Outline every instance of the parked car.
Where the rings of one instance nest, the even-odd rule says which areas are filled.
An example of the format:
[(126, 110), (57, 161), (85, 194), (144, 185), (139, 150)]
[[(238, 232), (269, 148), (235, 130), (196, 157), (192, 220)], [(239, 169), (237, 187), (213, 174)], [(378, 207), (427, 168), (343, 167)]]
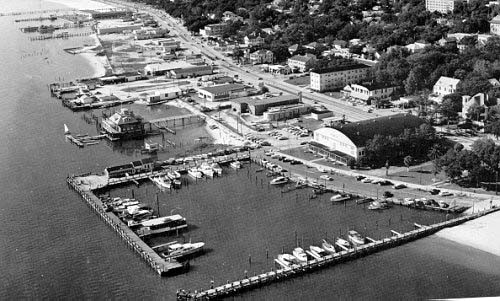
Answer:
[(449, 192), (445, 191), (442, 191), (437, 195), (441, 196), (445, 196), (443, 197), (448, 196), (452, 196), (453, 194)]
[(431, 195), (436, 195), (440, 193), (440, 190), (438, 189), (434, 189), (430, 190), (430, 192)]
[(329, 181), (333, 181), (334, 179), (334, 178), (328, 175), (322, 175), (321, 174), (320, 179)]
[(403, 189), (407, 187), (406, 185), (402, 184), (397, 184), (396, 186), (395, 184), (393, 188), (396, 189)]

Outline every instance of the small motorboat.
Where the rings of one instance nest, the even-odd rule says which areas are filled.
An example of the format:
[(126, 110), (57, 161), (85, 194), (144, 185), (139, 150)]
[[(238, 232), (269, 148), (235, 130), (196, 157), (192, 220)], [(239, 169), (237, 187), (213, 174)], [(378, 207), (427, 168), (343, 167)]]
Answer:
[(218, 176), (222, 175), (223, 170), (222, 169), (220, 165), (217, 163), (215, 162), (210, 165), (210, 166), (213, 170)]
[(270, 184), (273, 185), (280, 185), (288, 183), (289, 179), (287, 177), (281, 176), (279, 176), (270, 181)]
[(349, 232), (348, 230), (348, 239), (352, 244), (357, 246), (365, 244), (365, 238), (362, 237), (358, 232), (354, 230), (350, 230)]
[(173, 259), (183, 257), (185, 257), (189, 255), (193, 255), (202, 251), (205, 244), (204, 242), (190, 243), (192, 242), (188, 243), (182, 244), (179, 243), (173, 244), (169, 246), (167, 252), (164, 252), (163, 255), (165, 258), (169, 258)]
[(325, 240), (323, 240), (322, 243), (322, 249), (327, 252), (331, 254), (332, 254), (336, 253), (336, 249), (335, 249), (334, 245), (333, 245)]
[(277, 257), (278, 261), (279, 261), (286, 266), (289, 267), (297, 262), (297, 260), (295, 257), (295, 256), (288, 254), (279, 254)]
[(197, 168), (190, 168), (188, 171), (188, 175), (195, 179), (199, 179), (203, 177), (203, 173)]
[(373, 202), (369, 204), (368, 209), (371, 210), (379, 210), (388, 209), (390, 207), (387, 202), (385, 202), (373, 201)]
[(292, 253), (295, 258), (297, 259), (298, 263), (308, 262), (307, 261), (307, 255), (304, 250), (300, 247), (298, 247), (294, 249)]
[(238, 169), (242, 168), (241, 162), (237, 161), (234, 161), (230, 163), (230, 167), (234, 169)]
[(314, 254), (319, 255), (317, 256), (323, 257), (329, 254), (326, 250), (322, 248), (317, 246), (311, 245), (310, 247), (310, 251)]
[(350, 243), (346, 240), (342, 238), (340, 238), (340, 237), (336, 239), (336, 245), (337, 245), (343, 249), (349, 249), (350, 247)]

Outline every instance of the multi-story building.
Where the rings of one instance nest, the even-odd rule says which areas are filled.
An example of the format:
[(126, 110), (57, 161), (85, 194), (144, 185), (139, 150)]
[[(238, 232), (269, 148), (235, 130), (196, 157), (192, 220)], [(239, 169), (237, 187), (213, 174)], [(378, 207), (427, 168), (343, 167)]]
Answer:
[(315, 61), (316, 61), (316, 56), (313, 54), (306, 53), (305, 55), (296, 55), (288, 59), (287, 63), (289, 67), (293, 70), (297, 70), (301, 72), (304, 72), (310, 69)]
[(500, 15), (496, 15), (490, 22), (490, 30), (491, 34), (498, 35), (500, 35)]
[(263, 45), (264, 45), (265, 41), (264, 38), (259, 35), (255, 36), (257, 35), (251, 34), (253, 35), (248, 35), (244, 37), (244, 45), (248, 47), (259, 47)]
[(456, 93), (458, 84), (459, 84), (460, 80), (458, 79), (442, 76), (438, 80), (433, 87), (433, 94), (435, 94), (439, 96), (444, 96), (449, 94)]
[(374, 84), (365, 85), (357, 84), (353, 84), (349, 87), (351, 88), (350, 96), (354, 98), (366, 101), (371, 98), (376, 99), (385, 99), (390, 97), (394, 91), (395, 87), (390, 85)]
[(243, 94), (247, 94), (247, 90), (245, 86), (240, 84), (223, 84), (225, 85), (220, 85), (202, 88), (198, 89), (198, 97), (205, 99), (209, 101), (226, 101), (232, 98), (242, 96), (246, 96)]
[(436, 11), (445, 14), (453, 11), (458, 1), (456, 0), (426, 0), (425, 2), (426, 10), (432, 12)]
[(272, 51), (268, 50), (259, 50), (250, 54), (250, 61), (253, 65), (258, 64), (263, 64), (267, 63), (268, 64), (272, 64), (274, 60), (274, 56)]
[(319, 92), (342, 88), (347, 85), (350, 84), (358, 83), (366, 79), (369, 75), (370, 67), (366, 65), (360, 64), (355, 64), (347, 66), (339, 66), (318, 70), (311, 71), (310, 76), (310, 88)]
[(118, 138), (139, 137), (144, 136), (146, 132), (145, 127), (145, 122), (141, 116), (137, 115), (125, 108), (121, 108), (120, 112), (117, 112), (108, 118), (103, 120), (101, 124), (104, 131), (110, 136), (114, 138)]
[(200, 29), (200, 33), (202, 36), (209, 37), (217, 37), (222, 36), (223, 32), (227, 25), (226, 23), (218, 23), (216, 24), (210, 24), (205, 26), (204, 29)]

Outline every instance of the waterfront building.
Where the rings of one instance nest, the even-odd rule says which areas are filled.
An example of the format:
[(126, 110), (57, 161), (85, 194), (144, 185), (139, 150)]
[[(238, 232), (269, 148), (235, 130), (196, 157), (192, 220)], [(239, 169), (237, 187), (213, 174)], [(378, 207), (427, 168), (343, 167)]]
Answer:
[(83, 12), (89, 13), (92, 18), (92, 19), (96, 20), (113, 19), (126, 18), (131, 16), (132, 12), (128, 10), (114, 9), (110, 9), (112, 10), (101, 11), (103, 10), (83, 10)]
[(101, 124), (102, 128), (107, 134), (113, 138), (120, 138), (139, 137), (145, 135), (145, 123), (142, 117), (133, 113), (126, 108), (122, 108), (120, 111), (115, 113), (108, 118), (103, 120)]
[(453, 78), (442, 76), (438, 80), (433, 87), (433, 94), (437, 95), (442, 97), (443, 96), (454, 93), (457, 91), (457, 87), (460, 81), (461, 80)]
[(134, 38), (137, 40), (153, 39), (166, 37), (168, 35), (169, 31), (168, 29), (156, 28), (158, 29), (146, 29), (134, 30)]
[(152, 93), (146, 95), (145, 97), (145, 101), (151, 104), (152, 104), (168, 100), (177, 98), (182, 95), (182, 90), (177, 86), (173, 86), (175, 87), (170, 87), (160, 90), (155, 91)]
[(250, 60), (251, 64), (255, 65), (256, 64), (264, 64), (269, 63), (267, 64), (272, 64), (274, 60), (274, 56), (273, 52), (269, 50), (265, 50), (261, 49), (254, 52), (250, 54)]
[(313, 54), (306, 53), (305, 55), (296, 55), (288, 59), (287, 63), (289, 67), (293, 70), (297, 70), (300, 72), (304, 72), (309, 70), (312, 66), (316, 60), (316, 56)]
[(361, 100), (366, 101), (371, 98), (379, 100), (388, 98), (394, 93), (395, 87), (391, 85), (385, 84), (350, 84), (350, 97)]
[(366, 65), (362, 64), (354, 64), (346, 66), (339, 66), (318, 70), (314, 70), (310, 72), (310, 88), (320, 92), (332, 90), (341, 88), (349, 84), (353, 84), (361, 82), (369, 77), (370, 67)]
[(239, 84), (223, 84), (225, 85), (220, 85), (202, 88), (198, 89), (198, 96), (203, 99), (210, 101), (226, 101), (232, 98), (234, 98), (248, 94), (246, 86)]
[(456, 5), (460, 0), (426, 0), (425, 3), (426, 10), (432, 12), (439, 12), (443, 14), (449, 13), (453, 11)]
[(490, 30), (491, 34), (496, 35), (500, 35), (500, 15), (496, 15), (490, 22)]
[(108, 177), (109, 178), (116, 178), (123, 177), (129, 175), (131, 175), (135, 173), (135, 169), (132, 163), (128, 163), (126, 164), (114, 166), (104, 168), (104, 175)]
[(164, 75), (173, 70), (178, 69), (186, 68), (194, 66), (194, 65), (184, 61), (175, 61), (171, 62), (159, 63), (149, 64), (144, 67), (144, 74), (146, 75), (153, 76)]
[(405, 129), (414, 129), (425, 123), (425, 121), (413, 115), (398, 114), (390, 116), (380, 117), (363, 121), (345, 124), (341, 124), (333, 127), (325, 127), (314, 131), (313, 138), (310, 144), (311, 150), (333, 159), (338, 162), (346, 165), (351, 158), (357, 160), (365, 155), (365, 147), (368, 141), (376, 135), (387, 135), (396, 136), (404, 132)]
[(231, 107), (234, 112), (241, 113), (250, 113), (253, 115), (263, 115), (266, 110), (273, 107), (298, 104), (300, 103), (300, 96), (292, 95), (281, 95), (281, 96), (265, 98), (251, 97), (236, 99), (231, 102)]
[(107, 21), (102, 21), (98, 23), (97, 28), (97, 32), (99, 35), (106, 34), (121, 34), (125, 32), (125, 31), (129, 31), (132, 32), (136, 30), (140, 30), (142, 28), (142, 24), (135, 23), (131, 22), (125, 22), (121, 20), (105, 20)]

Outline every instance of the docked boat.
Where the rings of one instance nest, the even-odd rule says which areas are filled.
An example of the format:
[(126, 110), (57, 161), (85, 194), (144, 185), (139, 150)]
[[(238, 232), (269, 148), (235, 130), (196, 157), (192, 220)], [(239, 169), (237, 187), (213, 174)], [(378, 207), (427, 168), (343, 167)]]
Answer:
[(350, 247), (350, 243), (346, 240), (342, 238), (338, 237), (340, 238), (337, 238), (336, 243), (335, 241), (336, 245), (337, 245), (342, 248), (349, 249)]
[(205, 244), (204, 242), (200, 242), (194, 243), (189, 242), (184, 244), (177, 243), (169, 245), (166, 252), (162, 253), (163, 257), (171, 259), (182, 258), (180, 257), (185, 257), (199, 253), (203, 251), (203, 248)]
[(172, 186), (171, 181), (168, 177), (164, 176), (160, 176), (156, 177), (150, 178), (159, 188), (164, 189), (171, 189)]
[(369, 210), (379, 210), (388, 209), (389, 207), (388, 203), (385, 202), (373, 201), (368, 207)]
[(197, 168), (190, 168), (188, 171), (188, 175), (195, 179), (199, 179), (203, 177), (203, 173)]
[(365, 244), (365, 238), (362, 237), (358, 232), (354, 230), (350, 230), (348, 233), (348, 240), (354, 245), (361, 245)]
[(177, 179), (180, 179), (181, 178), (181, 174), (177, 171), (169, 171), (168, 170), (167, 175), (171, 180)]
[(71, 134), (69, 130), (69, 129), (65, 123), (64, 125), (64, 134), (66, 135), (70, 135)]
[(187, 223), (185, 218), (180, 215), (176, 214), (171, 216), (161, 217), (144, 221), (138, 224), (137, 233), (140, 237), (162, 233), (174, 231), (182, 229), (187, 227)]
[(295, 257), (295, 256), (288, 254), (279, 254), (277, 257), (277, 259), (280, 263), (281, 264), (287, 267), (289, 267), (297, 262), (297, 260)]
[(307, 255), (304, 250), (300, 247), (298, 247), (294, 249), (292, 253), (295, 258), (296, 258), (299, 263), (306, 262), (307, 262)]
[(322, 248), (317, 246), (311, 245), (310, 248), (310, 252), (320, 257), (323, 257), (329, 254), (326, 250)]
[(215, 162), (210, 165), (210, 166), (215, 173), (219, 176), (222, 175), (223, 170), (222, 169), (220, 165), (217, 163)]
[(333, 245), (327, 241), (325, 240), (323, 240), (322, 243), (322, 249), (323, 249), (327, 252), (331, 254), (332, 254), (336, 253), (336, 249), (335, 249), (334, 245)]
[(332, 196), (330, 199), (331, 202), (341, 202), (349, 200), (351, 197), (347, 195), (339, 194)]
[(171, 182), (173, 186), (173, 188), (177, 189), (181, 187), (182, 185), (182, 183), (180, 179), (173, 179), (175, 180), (171, 180)]
[(204, 175), (208, 177), (213, 178), (215, 176), (215, 172), (207, 163), (203, 163), (200, 167), (199, 169), (203, 174)]
[(288, 183), (289, 179), (287, 177), (281, 176), (279, 176), (270, 181), (270, 184), (273, 185), (280, 185)]
[(230, 167), (234, 169), (238, 169), (242, 168), (242, 166), (241, 162), (237, 161), (233, 161), (230, 163)]

